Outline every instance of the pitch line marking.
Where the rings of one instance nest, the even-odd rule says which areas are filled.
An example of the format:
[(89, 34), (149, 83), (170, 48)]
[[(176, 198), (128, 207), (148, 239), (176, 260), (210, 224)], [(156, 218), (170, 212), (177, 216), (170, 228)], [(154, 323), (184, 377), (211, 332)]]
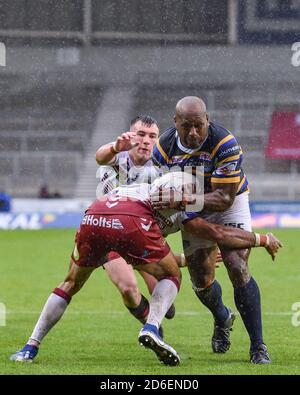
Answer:
[[(128, 314), (125, 310), (124, 312), (118, 311), (114, 311), (107, 313), (102, 311), (92, 310), (89, 311), (87, 310), (83, 311), (67, 311), (66, 313), (69, 315), (124, 315)], [(175, 315), (182, 316), (194, 316), (209, 315), (212, 313), (208, 312), (201, 312), (191, 311), (181, 312), (177, 311)], [(8, 315), (13, 315), (22, 314), (31, 315), (40, 314), (42, 310), (38, 311), (15, 311), (9, 310), (5, 312)], [(278, 316), (289, 316), (293, 315), (293, 312), (262, 312), (263, 315)], [(233, 313), (239, 315), (238, 311)]]

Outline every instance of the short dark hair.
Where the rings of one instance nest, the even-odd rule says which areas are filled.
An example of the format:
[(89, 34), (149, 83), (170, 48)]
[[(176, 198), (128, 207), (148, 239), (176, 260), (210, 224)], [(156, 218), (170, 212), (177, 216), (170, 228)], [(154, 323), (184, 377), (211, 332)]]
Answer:
[(149, 115), (146, 115), (142, 114), (137, 116), (131, 120), (130, 125), (131, 126), (140, 121), (146, 125), (148, 126), (152, 126), (154, 123), (159, 129), (158, 121), (157, 123), (156, 119)]

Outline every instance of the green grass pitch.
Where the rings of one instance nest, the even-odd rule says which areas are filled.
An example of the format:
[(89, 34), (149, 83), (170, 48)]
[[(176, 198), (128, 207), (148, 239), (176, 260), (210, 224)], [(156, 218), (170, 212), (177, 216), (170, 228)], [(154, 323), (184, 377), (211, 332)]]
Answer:
[[(35, 364), (22, 364), (9, 361), (9, 355), (21, 347), (26, 341), (51, 290), (62, 281), (67, 271), (71, 251), (73, 247), (74, 230), (8, 231), (0, 231), (0, 302), (6, 306), (6, 325), (0, 326), (0, 374), (81, 374), (160, 375), (185, 374), (190, 375), (213, 374), (300, 374), (300, 326), (292, 326), (292, 304), (300, 300), (299, 284), (300, 280), (299, 258), (300, 254), (299, 230), (273, 230), (285, 245), (274, 264), (262, 248), (251, 251), (250, 269), (261, 288), (264, 335), (273, 363), (268, 366), (254, 366), (249, 363), (249, 341), (240, 316), (236, 320), (231, 338), (232, 348), (224, 355), (212, 354), (210, 342), (213, 326), (212, 317), (192, 292), (187, 269), (183, 269), (183, 284), (176, 301), (177, 315), (172, 321), (164, 320), (165, 338), (181, 355), (181, 365), (177, 367), (167, 367), (159, 364), (153, 352), (138, 345), (137, 336), (141, 326), (127, 311), (123, 306), (118, 292), (108, 279), (103, 269), (96, 270), (81, 291), (74, 297), (63, 318), (45, 338)], [(233, 291), (223, 264), (217, 271), (217, 278), (222, 285), (224, 302), (236, 311), (233, 299)], [(180, 235), (174, 235), (169, 241), (175, 251), (181, 251)], [(142, 292), (147, 294), (144, 284), (137, 273)]]

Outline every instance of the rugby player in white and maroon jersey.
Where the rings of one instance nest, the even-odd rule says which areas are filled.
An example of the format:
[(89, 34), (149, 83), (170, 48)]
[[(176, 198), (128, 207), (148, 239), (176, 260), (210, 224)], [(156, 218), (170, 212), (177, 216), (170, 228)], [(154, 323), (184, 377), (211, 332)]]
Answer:
[[(100, 165), (99, 172), (100, 182), (98, 188), (98, 195), (106, 194), (114, 188), (121, 184), (129, 185), (133, 183), (137, 184), (143, 182), (149, 183), (156, 178), (158, 173), (151, 160), (151, 156), (153, 147), (158, 138), (159, 132), (158, 122), (152, 117), (148, 115), (139, 115), (130, 121), (130, 131), (122, 134), (114, 142), (103, 145), (96, 151), (96, 161)], [(120, 293), (124, 304), (131, 314), (141, 322), (145, 324), (149, 309), (149, 300), (140, 292), (133, 268), (118, 254), (112, 251), (108, 255), (108, 262), (103, 265), (107, 274)], [(143, 278), (151, 295), (156, 284), (157, 280), (152, 276), (144, 271), (140, 271), (140, 274)], [(172, 304), (166, 314), (167, 319), (173, 318), (175, 314), (175, 306)], [(184, 265), (184, 254), (174, 256), (180, 266)], [(163, 336), (163, 330), (161, 326), (160, 331), (161, 338)]]
[[(45, 304), (38, 321), (26, 345), (10, 357), (11, 361), (32, 362), (38, 353), (39, 347), (43, 339), (51, 329), (62, 317), (72, 297), (80, 290), (95, 268), (101, 266), (105, 261), (107, 252), (115, 251), (138, 270), (142, 270), (154, 276), (158, 281), (152, 293), (150, 301), (150, 309), (146, 323), (139, 333), (139, 342), (146, 347), (152, 349), (160, 361), (167, 365), (174, 366), (180, 364), (180, 358), (177, 352), (160, 337), (158, 330), (167, 311), (175, 299), (180, 287), (181, 275), (174, 256), (162, 235), (161, 228), (165, 235), (183, 229), (199, 237), (216, 242), (222, 247), (243, 249), (260, 245), (265, 246), (269, 254), (274, 258), (281, 244), (272, 234), (266, 235), (260, 235), (238, 229), (211, 224), (199, 217), (191, 219), (185, 212), (176, 212), (168, 217), (161, 211), (158, 217), (151, 204), (151, 194), (157, 191), (163, 183), (169, 188), (171, 172), (150, 184), (145, 183), (119, 187), (95, 201), (87, 210), (75, 238), (75, 246), (71, 256), (71, 264), (66, 279), (55, 288)], [(180, 172), (176, 178), (180, 178)]]

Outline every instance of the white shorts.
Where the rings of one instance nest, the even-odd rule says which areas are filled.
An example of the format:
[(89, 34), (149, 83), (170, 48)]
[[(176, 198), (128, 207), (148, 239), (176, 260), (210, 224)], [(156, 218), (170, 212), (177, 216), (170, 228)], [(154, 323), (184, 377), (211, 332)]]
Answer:
[[(227, 210), (223, 212), (216, 212), (207, 214), (199, 215), (202, 218), (206, 220), (211, 223), (228, 226), (237, 227), (247, 231), (252, 231), (251, 222), (251, 217), (249, 205), (249, 199), (248, 192), (245, 192), (240, 195), (236, 196), (235, 200), (231, 207)], [(218, 245), (215, 242), (199, 238), (185, 231), (182, 231), (182, 239), (185, 256), (189, 256), (199, 249), (208, 248)]]

